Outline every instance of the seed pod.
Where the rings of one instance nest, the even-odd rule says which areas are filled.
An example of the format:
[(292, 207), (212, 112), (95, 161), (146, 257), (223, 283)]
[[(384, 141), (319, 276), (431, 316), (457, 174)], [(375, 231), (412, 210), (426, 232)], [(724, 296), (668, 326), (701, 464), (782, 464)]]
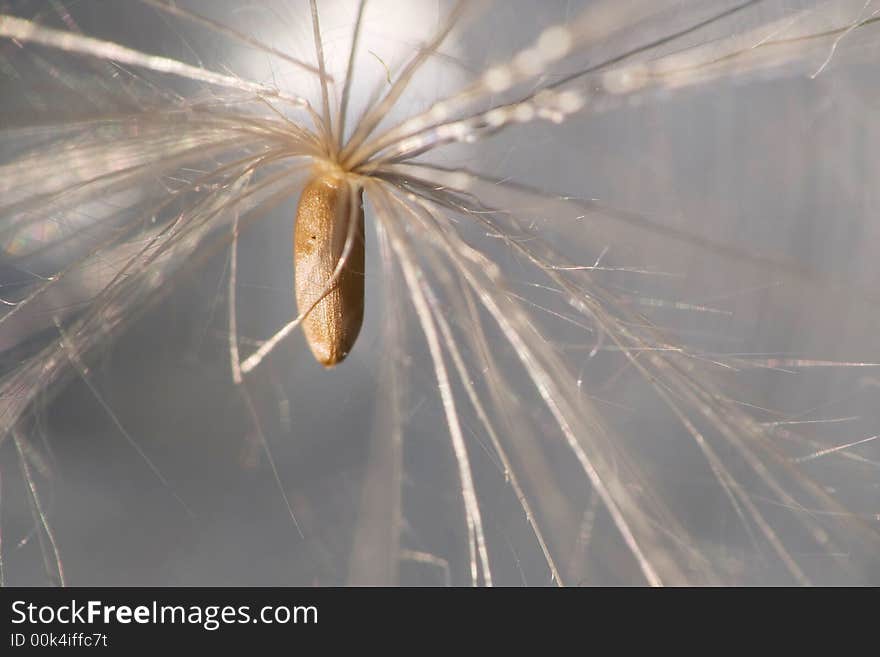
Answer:
[[(315, 306), (303, 321), (302, 326), (308, 344), (317, 361), (328, 368), (342, 361), (349, 353), (358, 335), (362, 323), (364, 308), (364, 273), (365, 253), (362, 191), (353, 193), (351, 186), (343, 178), (330, 174), (321, 174), (308, 183), (301, 194), (296, 217), (294, 244), (294, 266), (296, 299), (299, 312), (305, 312), (317, 301)], [(351, 248), (336, 282), (325, 292), (344, 251), (351, 217), (356, 222)], [(357, 204), (352, 216), (352, 202)]]

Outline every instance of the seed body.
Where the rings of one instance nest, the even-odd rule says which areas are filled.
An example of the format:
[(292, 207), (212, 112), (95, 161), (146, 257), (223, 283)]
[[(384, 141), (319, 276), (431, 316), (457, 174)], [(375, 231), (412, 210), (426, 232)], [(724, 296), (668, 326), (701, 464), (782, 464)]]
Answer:
[[(305, 312), (317, 301), (315, 306), (302, 323), (303, 331), (312, 353), (318, 362), (329, 368), (342, 361), (349, 353), (358, 335), (363, 320), (365, 255), (363, 202), (361, 189), (354, 193), (347, 180), (335, 174), (319, 174), (307, 184), (301, 195), (296, 216), (294, 243), (294, 266), (296, 299), (299, 313)], [(338, 278), (325, 295), (326, 288), (344, 252), (351, 217), (356, 222), (351, 247)], [(352, 214), (352, 203), (357, 204)]]

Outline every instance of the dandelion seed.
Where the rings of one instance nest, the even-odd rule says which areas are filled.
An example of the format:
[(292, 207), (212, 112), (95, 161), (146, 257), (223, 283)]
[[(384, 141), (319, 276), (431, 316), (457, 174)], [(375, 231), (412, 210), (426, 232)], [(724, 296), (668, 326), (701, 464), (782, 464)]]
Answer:
[[(877, 535), (862, 522), (876, 506), (876, 439), (876, 405), (852, 372), (875, 366), (877, 315), (871, 265), (834, 268), (824, 258), (871, 261), (873, 228), (861, 224), (825, 236), (825, 221), (795, 223), (802, 214), (828, 215), (844, 199), (860, 198), (834, 218), (871, 216), (870, 158), (859, 150), (879, 136), (840, 108), (872, 100), (861, 67), (878, 45), (876, 14), (865, 0), (662, 2), (595, 1), (525, 22), (510, 3), (279, 0), (230, 12), (226, 4), (140, 0), (117, 7), (87, 3), (0, 5), (0, 75), (11, 91), (0, 100), (0, 253), (1, 316), (0, 442), (4, 509), (13, 509), (13, 538), (0, 543), (0, 580), (33, 581), (33, 569), (7, 547), (35, 535), (42, 569), (60, 581), (76, 572), (64, 555), (83, 546), (39, 491), (38, 438), (56, 447), (76, 432), (53, 420), (81, 379), (100, 412), (85, 411), (94, 441), (104, 433), (124, 439), (94, 451), (95, 468), (126, 446), (144, 490), (171, 492), (190, 513), (177, 522), (201, 544), (233, 545), (213, 532), (265, 549), (265, 565), (217, 556), (224, 577), (298, 583), (605, 584), (868, 582), (876, 560)], [(163, 563), (173, 581), (214, 582), (219, 576), (206, 559), (190, 565)], [(798, 421), (805, 408), (824, 406), (847, 423)], [(96, 508), (114, 498), (86, 474), (83, 494)], [(124, 10), (140, 12), (143, 35), (115, 24)], [(306, 346), (325, 368), (349, 361), (326, 377), (297, 356)], [(834, 189), (807, 211), (805, 197), (827, 183)], [(125, 430), (145, 407), (157, 409), (136, 433)], [(709, 109), (712, 94), (725, 94), (736, 110)], [(161, 501), (148, 509), (106, 515), (152, 518)], [(376, 401), (375, 431), (366, 439), (367, 410)], [(242, 472), (243, 443), (260, 447)], [(195, 487), (216, 477), (216, 500)], [(838, 102), (829, 84), (857, 88)], [(793, 241), (811, 255), (782, 255)], [(15, 516), (14, 479), (25, 515)], [(178, 316), (198, 325), (175, 333)], [(154, 580), (127, 562), (133, 579)], [(796, 349), (783, 341), (808, 332)], [(494, 25), (508, 15), (510, 34)]]
[[(363, 317), (364, 299), (364, 217), (360, 192), (351, 187), (343, 178), (337, 179), (330, 173), (316, 178), (304, 188), (297, 213), (294, 251), (297, 303), (302, 310), (313, 308), (303, 323), (303, 329), (312, 352), (320, 363), (329, 367), (339, 363), (350, 351), (359, 332)], [(345, 263), (333, 288), (325, 294), (324, 288), (339, 261)]]

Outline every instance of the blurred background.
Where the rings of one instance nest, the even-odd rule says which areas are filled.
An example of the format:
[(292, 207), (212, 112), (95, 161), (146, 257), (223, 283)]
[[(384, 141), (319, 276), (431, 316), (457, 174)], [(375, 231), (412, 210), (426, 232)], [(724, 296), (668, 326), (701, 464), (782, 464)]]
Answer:
[[(880, 95), (872, 39), (858, 34), (850, 47), (813, 52), (802, 68), (704, 81), (686, 88), (652, 90), (600, 111), (587, 110), (559, 125), (543, 122), (513, 127), (476, 144), (450, 146), (431, 155), (432, 161), (516, 180), (554, 196), (588, 199), (650, 219), (654, 229), (556, 206), (530, 208), (522, 199), (499, 197), (530, 222), (528, 227), (575, 261), (651, 270), (658, 274), (610, 273), (601, 280), (676, 339), (701, 353), (815, 361), (809, 366), (719, 373), (728, 391), (762, 421), (797, 430), (805, 441), (780, 445), (795, 458), (880, 434), (880, 369), (880, 294), (880, 240), (876, 112)], [(402, 514), (400, 583), (420, 585), (467, 584), (469, 572), (459, 485), (429, 356), (410, 309), (405, 342), (392, 345), (382, 338), (382, 271), (367, 205), (367, 306), (364, 329), (350, 358), (330, 372), (313, 362), (299, 333), (282, 343), (250, 383), (257, 414), (302, 536), (292, 522), (250, 415), (228, 372), (226, 292), (229, 256), (224, 249), (174, 279), (173, 289), (90, 359), (92, 389), (76, 376), (46, 390), (29, 413), (30, 459), (70, 585), (331, 585), (349, 582), (349, 563), (356, 552), (365, 466), (372, 443), (388, 434), (384, 367), (391, 358), (406, 360)], [(590, 357), (596, 339), (536, 310), (536, 320), (617, 433), (633, 445), (660, 498), (686, 520), (697, 543), (733, 573), (732, 584), (787, 584), (785, 570), (745, 540), (722, 489), (676, 421), (638, 375), (621, 367), (620, 355)], [(200, 65), (316, 94), (314, 79), (205, 28), (138, 2), (0, 2), (0, 11)], [(388, 120), (408, 115), (530, 45), (546, 26), (573, 21), (590, 2), (495, 2), (453, 35)], [(97, 97), (132, 102), (93, 61), (0, 41), (0, 119), (5, 130), (99, 111)], [(294, 199), (244, 230), (239, 243), (238, 318), (243, 343), (267, 338), (294, 315), (291, 253)], [(532, 438), (548, 452), (560, 490), (579, 515), (597, 550), (573, 584), (641, 584), (639, 574), (587, 486), (549, 439), (553, 429), (534, 389), (512, 367), (508, 385), (535, 426)], [(465, 418), (497, 584), (551, 585), (550, 575), (520, 510), (469, 418)], [(425, 1), (393, 7), (378, 1), (364, 38), (352, 108), (356, 117), (394, 64), (433, 34), (450, 4)], [(7, 439), (1, 444), (3, 568), (11, 585), (54, 583), (47, 569), (15, 449)], [(880, 444), (868, 440), (849, 453), (808, 459), (802, 467), (864, 526), (876, 531), (880, 517)], [(231, 2), (177, 3), (311, 61), (311, 27), (300, 4), (277, 1), (244, 6)], [(52, 314), (77, 310), (115, 270), (85, 272), (32, 313), (0, 328), (5, 366), (12, 369), (33, 344), (53, 339)], [(854, 548), (845, 575), (830, 566), (829, 554), (802, 546), (798, 528), (766, 499), (765, 511), (817, 584), (880, 584), (880, 571), (841, 535), (842, 549)], [(79, 225), (47, 223), (6, 239), (3, 289), (19, 282), (22, 241), (67, 239), (62, 255), (37, 252), (27, 265), (46, 276), (82, 251)], [(354, 15), (351, 3), (320, 2), (328, 50), (344, 54)], [(770, 2), (699, 36), (703, 41), (749, 30), (799, 4)], [(649, 42), (672, 26), (661, 21), (639, 25), (590, 51), (588, 63), (631, 43)], [(496, 246), (486, 246), (508, 276), (540, 305), (542, 280)], [(84, 226), (117, 216), (112, 209), (150, 191), (134, 189), (78, 208)], [(37, 131), (0, 142), (4, 165), (42, 138)], [(145, 74), (145, 79), (184, 95), (203, 90), (194, 83)], [(755, 257), (747, 259), (674, 237), (683, 232)], [(862, 1), (837, 3), (841, 17), (859, 18)], [(161, 474), (161, 479), (120, 432), (120, 424)], [(740, 457), (731, 449), (720, 454), (735, 472)], [(498, 361), (510, 357), (498, 336)]]

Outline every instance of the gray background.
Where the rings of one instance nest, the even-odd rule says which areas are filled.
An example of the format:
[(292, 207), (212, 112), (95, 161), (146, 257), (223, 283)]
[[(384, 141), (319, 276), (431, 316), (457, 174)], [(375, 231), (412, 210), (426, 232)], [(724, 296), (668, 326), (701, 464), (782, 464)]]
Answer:
[[(370, 282), (364, 331), (350, 360), (331, 373), (312, 363), (299, 334), (280, 347), (252, 388), (281, 477), (307, 539), (297, 537), (229, 375), (225, 348), (224, 253), (193, 274), (181, 278), (170, 295), (94, 359), (94, 376), (104, 398), (189, 508), (189, 513), (134, 453), (88, 388), (74, 380), (36, 409), (51, 477), (40, 478), (70, 583), (95, 585), (334, 584), (345, 582), (371, 425), (381, 427), (381, 366), (390, 351), (380, 338), (379, 283)], [(826, 287), (805, 280), (775, 287), (775, 274), (636, 231), (609, 232), (613, 261), (683, 274), (670, 280), (626, 280), (652, 296), (723, 308), (729, 315), (658, 310), (651, 317), (708, 351), (799, 354), (822, 360), (880, 361), (877, 335), (878, 217), (876, 113), (879, 89), (867, 48), (843, 49), (820, 77), (709, 83), (675, 93), (650, 95), (638, 106), (576, 117), (559, 127), (541, 123), (512, 129), (476, 146), (451, 148), (444, 157), (557, 194), (591, 198), (775, 258), (793, 260), (838, 282)], [(425, 346), (410, 339), (412, 382), (408, 402), (404, 546), (448, 559), (454, 584), (468, 581), (456, 480)], [(643, 454), (646, 468), (670, 486), (668, 504), (693, 521), (699, 540), (743, 560), (742, 584), (784, 583), (779, 566), (753, 569), (713, 480), (697, 476), (699, 458), (663, 436), (682, 433), (642, 384), (617, 387), (609, 400), (637, 411), (608, 414), (635, 442), (649, 432), (659, 444)], [(876, 370), (825, 368), (793, 374), (745, 373), (734, 384), (745, 400), (807, 419), (857, 418), (804, 430), (817, 439), (835, 445), (878, 433)], [(242, 237), (239, 291), (242, 335), (266, 337), (292, 313), (290, 252), (293, 205), (257, 224)], [(133, 2), (70, 2), (70, 11), (86, 32), (191, 62), (196, 51), (206, 65), (232, 58), (213, 36)], [(503, 2), (461, 35), (453, 67), (480, 72), (487, 62), (504, 61), (544, 27), (576, 15), (582, 3)], [(517, 508), (492, 475), (486, 475), (483, 510), (498, 548), (492, 557), (501, 584), (551, 583)], [(12, 584), (47, 583), (8, 440), (3, 446), (3, 534), (7, 579)], [(876, 525), (878, 445), (870, 444), (856, 451), (875, 460), (875, 467), (834, 459), (817, 460), (811, 473), (831, 488), (846, 489), (862, 518)], [(2, 116), (12, 124), (25, 117), (29, 102), (22, 83), (63, 115), (62, 93), (45, 81), (23, 82), (5, 77)], [(573, 256), (602, 250), (579, 225), (562, 217), (535, 216), (537, 228)], [(857, 562), (850, 580), (827, 574), (818, 558), (811, 569), (820, 583), (877, 581), (869, 562)], [(595, 572), (583, 583), (637, 583), (630, 563)], [(403, 583), (442, 584), (436, 568), (405, 564)], [(563, 470), (560, 484), (585, 505), (585, 487)], [(27, 17), (42, 3), (6, 2), (0, 8)], [(369, 281), (379, 278), (375, 239), (368, 242)], [(510, 380), (526, 405), (538, 402), (523, 380)], [(565, 326), (549, 323), (550, 336), (561, 343), (570, 336)], [(492, 470), (476, 446), (474, 459), (480, 472)], [(406, 102), (417, 107), (431, 80)], [(580, 370), (583, 349), (570, 357), (573, 370)], [(519, 271), (499, 254), (514, 279)], [(418, 337), (417, 322), (410, 316), (411, 335)]]

